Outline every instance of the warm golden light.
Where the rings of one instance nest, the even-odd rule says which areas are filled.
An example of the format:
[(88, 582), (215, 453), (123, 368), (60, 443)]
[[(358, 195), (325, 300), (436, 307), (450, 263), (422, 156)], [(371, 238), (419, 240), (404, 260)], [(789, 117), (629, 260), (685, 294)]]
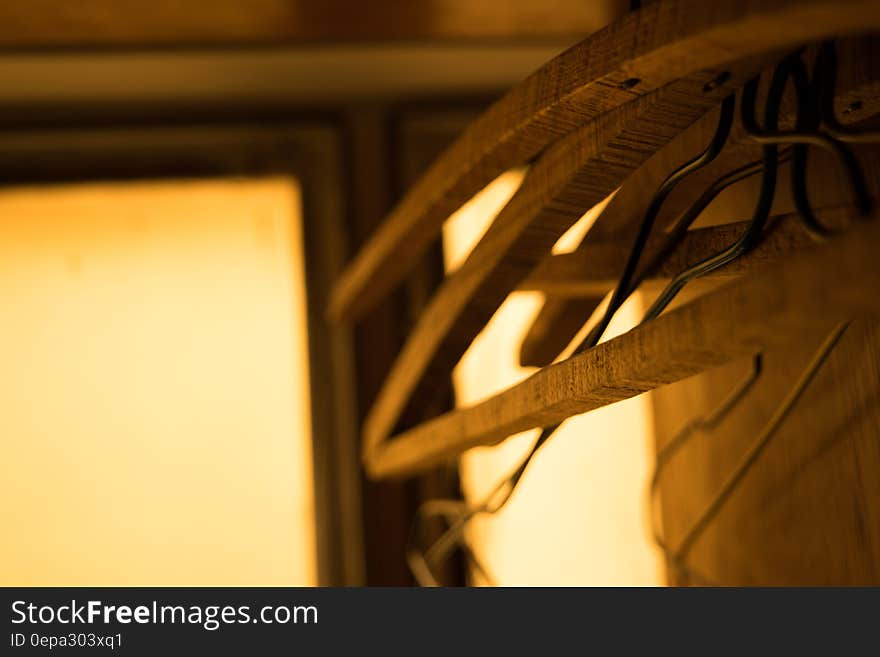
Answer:
[(10, 189), (0, 193), (0, 303), (4, 309), (0, 330), (0, 441), (3, 451), (0, 479), (0, 585), (287, 585), (316, 583), (304, 287), (298, 185), (288, 178), (260, 180), (177, 181)]
[[(567, 420), (550, 442), (537, 455), (506, 508), (493, 517), (478, 517), (472, 524), (468, 535), (476, 553), (500, 585), (658, 585), (662, 583), (662, 563), (649, 539), (645, 526), (644, 487), (653, 461), (653, 442), (647, 394)], [(463, 406), (475, 403), (529, 376), (536, 369), (519, 367), (517, 354), (523, 338), (544, 299), (540, 293), (512, 293), (475, 341), (453, 373), (457, 404)], [(462, 261), (519, 184), (521, 174), (510, 172), (485, 189), (477, 204), (467, 204), (457, 213), (456, 221), (444, 225), (444, 247), (448, 263)], [(483, 498), (525, 455), (538, 434), (537, 430), (513, 436), (496, 447), (471, 449), (461, 460), (462, 485), (467, 499), (473, 503)], [(620, 309), (606, 335), (618, 334), (632, 327), (642, 313), (637, 297)], [(602, 209), (598, 207), (587, 214), (560, 240), (555, 252), (572, 250)]]

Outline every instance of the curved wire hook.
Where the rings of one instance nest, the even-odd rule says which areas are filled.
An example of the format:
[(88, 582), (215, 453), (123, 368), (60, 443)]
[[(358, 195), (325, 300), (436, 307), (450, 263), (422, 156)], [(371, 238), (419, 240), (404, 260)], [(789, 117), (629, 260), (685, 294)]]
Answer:
[[(643, 321), (647, 321), (658, 316), (688, 282), (727, 264), (753, 248), (757, 243), (769, 217), (777, 183), (778, 149), (775, 143), (766, 143), (762, 150), (763, 169), (761, 187), (757, 204), (747, 229), (739, 239), (723, 251), (690, 267), (677, 275), (664, 289), (645, 314)], [(786, 58), (776, 67), (771, 81), (764, 112), (764, 131), (771, 132), (777, 129), (781, 101), (795, 55)], [(762, 133), (755, 118), (757, 91), (760, 78), (756, 77), (747, 82), (743, 90), (741, 105), (741, 119), (747, 131)]]
[(727, 140), (732, 126), (735, 109), (735, 95), (731, 94), (722, 101), (719, 119), (715, 132), (708, 146), (697, 156), (674, 171), (660, 184), (649, 205), (642, 222), (618, 283), (602, 317), (586, 337), (577, 347), (574, 353), (580, 353), (596, 345), (616, 312), (632, 292), (632, 280), (635, 275), (642, 254), (656, 219), (665, 200), (678, 183), (690, 174), (712, 162), (720, 153)]
[(494, 585), (495, 579), (467, 543), (460, 540), (456, 541), (448, 550), (439, 555), (431, 554), (433, 548), (425, 552), (419, 545), (416, 536), (421, 533), (423, 522), (432, 517), (441, 517), (452, 526), (468, 511), (464, 501), (449, 499), (428, 500), (418, 508), (410, 528), (406, 551), (406, 559), (411, 572), (419, 585), (425, 587), (435, 587), (440, 585), (433, 572), (433, 567), (445, 560), (455, 547), (460, 548), (466, 559), (480, 576), (490, 585)]
[[(757, 206), (749, 227), (740, 239), (722, 252), (687, 269), (675, 277), (650, 307), (644, 319), (648, 320), (657, 317), (688, 282), (728, 263), (752, 249), (760, 238), (767, 221), (775, 192), (778, 161), (777, 144), (792, 144), (792, 192), (799, 216), (809, 233), (820, 240), (830, 232), (817, 219), (808, 198), (806, 181), (807, 163), (807, 146), (818, 146), (833, 153), (847, 174), (857, 210), (864, 215), (870, 213), (872, 204), (859, 163), (847, 145), (817, 130), (821, 121), (822, 103), (828, 105), (830, 96), (833, 107), (833, 85), (829, 83), (828, 71), (832, 69), (828, 54), (834, 51), (828, 46), (820, 59), (814, 83), (824, 91), (813, 93), (799, 52), (786, 57), (775, 69), (765, 107), (764, 128), (760, 127), (755, 117), (758, 78), (749, 81), (744, 87), (741, 106), (742, 122), (748, 135), (764, 146), (764, 176)], [(798, 125), (794, 131), (778, 131), (779, 110), (786, 83), (789, 78), (793, 80), (798, 99)]]
[(813, 238), (820, 240), (834, 232), (821, 224), (816, 217), (809, 199), (807, 183), (809, 145), (818, 146), (833, 153), (846, 174), (857, 211), (864, 216), (870, 213), (872, 204), (859, 162), (851, 150), (839, 140), (820, 131), (823, 120), (823, 105), (830, 103), (833, 116), (834, 72), (836, 64), (820, 53), (817, 57), (811, 83), (803, 62), (799, 59), (793, 63), (792, 77), (798, 101), (798, 113), (795, 131), (791, 133), (777, 133), (780, 138), (787, 136), (794, 143), (791, 174), (791, 191), (796, 208), (804, 226)]
[(714, 584), (687, 565), (687, 558), (691, 550), (770, 443), (784, 420), (791, 412), (845, 332), (849, 322), (844, 322), (836, 325), (823, 341), (792, 387), (777, 407), (745, 454), (698, 517), (685, 533), (677, 548), (671, 548), (660, 531), (654, 512), (654, 503), (660, 475), (670, 460), (696, 432), (715, 427), (737, 406), (742, 402), (761, 374), (761, 354), (755, 355), (750, 373), (729, 394), (716, 409), (704, 416), (690, 421), (658, 452), (655, 470), (650, 483), (648, 507), (651, 514), (651, 528), (655, 542), (669, 561), (683, 576), (700, 584)]
[[(792, 197), (801, 222), (808, 234), (816, 241), (821, 241), (833, 232), (820, 222), (814, 213), (807, 189), (807, 178), (809, 149), (806, 143), (797, 143), (793, 145), (790, 178)], [(798, 103), (798, 108), (795, 132), (818, 132), (821, 120), (818, 107), (818, 100), (813, 92), (819, 81), (814, 78), (812, 85), (808, 79), (806, 68), (799, 58), (792, 69), (792, 78)]]
[[(807, 172), (808, 146), (816, 146), (833, 154), (847, 175), (855, 205), (860, 214), (866, 215), (870, 213), (872, 205), (862, 171), (857, 159), (850, 149), (841, 141), (819, 130), (826, 114), (834, 124), (833, 104), (836, 61), (832, 44), (826, 44), (817, 56), (811, 83), (806, 67), (798, 54), (788, 57), (789, 73), (796, 93), (798, 108), (795, 130), (789, 131), (780, 131), (776, 129), (760, 129), (754, 120), (744, 123), (748, 135), (759, 144), (793, 144), (791, 180), (793, 200), (803, 224), (813, 238), (820, 240), (832, 233), (818, 221), (808, 198), (806, 178)], [(847, 135), (845, 129), (838, 124), (841, 135)]]
[(655, 508), (661, 478), (672, 459), (696, 434), (713, 430), (737, 407), (741, 404), (760, 377), (763, 369), (763, 356), (759, 353), (752, 358), (750, 369), (746, 376), (738, 382), (718, 406), (708, 413), (689, 421), (677, 432), (673, 438), (657, 451), (653, 473), (650, 479), (647, 502), (652, 538), (671, 564), (689, 579), (703, 583), (711, 583), (707, 578), (697, 573), (687, 565), (684, 559), (667, 543), (660, 526)]
[(683, 563), (694, 545), (714, 519), (764, 451), (786, 418), (791, 412), (846, 331), (850, 322), (843, 322), (835, 326), (823, 341), (793, 386), (776, 409), (742, 459), (698, 518), (684, 536), (675, 552), (676, 560)]
[[(712, 162), (722, 150), (731, 130), (735, 109), (735, 95), (731, 94), (722, 101), (718, 123), (711, 141), (701, 153), (682, 165), (665, 178), (658, 188), (647, 209), (620, 279), (601, 321), (578, 347), (577, 352), (582, 351), (596, 344), (616, 311), (638, 285), (640, 280), (633, 284), (633, 279), (648, 238), (663, 203), (675, 186), (688, 175)], [(430, 563), (445, 559), (455, 547), (461, 545), (464, 531), (468, 523), (477, 515), (497, 513), (506, 505), (535, 455), (562, 423), (543, 428), (535, 443), (517, 468), (499, 482), (480, 504), (463, 510), (457, 519), (451, 521), (448, 530), (424, 553), (424, 559), (420, 561), (417, 554), (412, 555), (411, 570), (430, 572)]]
[[(761, 161), (748, 164), (717, 179), (675, 223), (664, 246), (640, 272), (638, 265), (654, 223), (667, 196), (682, 179), (715, 159), (725, 144), (731, 128), (735, 103), (732, 95), (723, 100), (718, 126), (711, 142), (702, 153), (677, 169), (661, 183), (647, 210), (619, 281), (603, 316), (574, 352), (579, 353), (597, 344), (614, 314), (651, 271), (662, 262), (696, 218), (725, 187), (762, 171), (761, 190), (751, 222), (743, 235), (727, 249), (677, 275), (648, 310), (642, 322), (656, 317), (689, 281), (724, 265), (752, 249), (758, 243), (768, 220), (776, 187), (778, 164), (792, 157), (792, 193), (803, 224), (813, 236), (823, 237), (829, 232), (815, 217), (806, 192), (807, 146), (814, 145), (833, 151), (849, 175), (857, 207), (864, 213), (870, 211), (870, 202), (858, 162), (846, 146), (836, 139), (817, 131), (823, 118), (836, 134), (845, 134), (848, 141), (873, 141), (873, 133), (856, 133), (843, 128), (826, 108), (829, 96), (833, 111), (833, 48), (829, 47), (817, 61), (817, 71), (814, 75), (815, 92), (809, 81), (799, 52), (784, 59), (774, 71), (765, 107), (763, 129), (755, 119), (756, 100), (759, 78), (752, 79), (744, 86), (741, 106), (742, 120), (748, 135), (763, 145)], [(478, 570), (486, 572), (462, 542), (465, 527), (475, 515), (497, 513), (508, 502), (535, 454), (558, 428), (557, 424), (544, 429), (520, 465), (499, 483), (481, 504), (469, 508), (463, 505), (454, 513), (441, 513), (450, 523), (449, 529), (418, 560), (414, 551), (407, 554), (414, 572), (422, 567), (433, 580), (429, 564), (444, 559), (458, 545)], [(779, 110), (788, 78), (793, 80), (798, 99), (798, 117), (795, 131), (783, 132), (778, 131)], [(778, 144), (794, 144), (790, 152), (779, 153)], [(754, 371), (759, 372), (759, 356)]]
[[(764, 164), (762, 160), (756, 160), (731, 171), (718, 178), (709, 185), (695, 202), (677, 219), (668, 233), (668, 237), (663, 244), (633, 280), (631, 290), (635, 291), (647, 277), (657, 270), (680, 242), (692, 224), (721, 192), (731, 185), (762, 172)], [(777, 163), (781, 164), (789, 161), (791, 157), (791, 149), (785, 149), (779, 152)]]

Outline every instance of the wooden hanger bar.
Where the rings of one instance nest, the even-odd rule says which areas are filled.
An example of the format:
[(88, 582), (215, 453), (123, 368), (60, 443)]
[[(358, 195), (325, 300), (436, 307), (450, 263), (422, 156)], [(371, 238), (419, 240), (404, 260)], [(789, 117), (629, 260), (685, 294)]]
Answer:
[(364, 422), (364, 447), (369, 449), (392, 432), (407, 404), (429, 399), (436, 384), (447, 380), (452, 368), (511, 291), (551, 249), (554, 243), (578, 220), (585, 210), (597, 204), (621, 185), (627, 177), (661, 147), (735, 89), (734, 85), (755, 74), (761, 67), (754, 61), (731, 68), (736, 72), (720, 87), (707, 89), (707, 85), (718, 77), (718, 71), (705, 71), (680, 80), (601, 116), (552, 145), (529, 169), (519, 189), (501, 211), (461, 267), (448, 276), (418, 318)]
[[(707, 115), (658, 152), (633, 175), (608, 204), (579, 247), (588, 250), (592, 243), (614, 239), (629, 243), (655, 190), (672, 169), (698, 152), (711, 137), (715, 124), (715, 116)], [(838, 45), (840, 62), (835, 103), (837, 114), (844, 123), (861, 122), (880, 113), (880, 39), (872, 36), (839, 40)], [(583, 299), (552, 299), (541, 310), (526, 335), (521, 348), (520, 361), (523, 366), (544, 366), (553, 361), (571, 341), (603, 297), (599, 295), (591, 306)], [(714, 179), (760, 157), (760, 148), (745, 135), (741, 125), (736, 122), (724, 151), (715, 162), (689, 176), (668, 198), (658, 218), (658, 228), (662, 228), (687, 208)], [(781, 125), (792, 125), (796, 109), (788, 102), (782, 106)], [(622, 269), (626, 254), (617, 260), (617, 277)], [(853, 106), (859, 106), (857, 113), (848, 110)], [(579, 325), (576, 320), (577, 315), (584, 319)]]
[(423, 470), (476, 446), (494, 444), (517, 432), (558, 423), (573, 415), (589, 411), (699, 373), (740, 357), (751, 355), (793, 339), (808, 326), (821, 327), (841, 319), (880, 314), (880, 258), (880, 218), (875, 211), (869, 222), (752, 275), (742, 278), (590, 350), (539, 371), (526, 380), (474, 406), (449, 412), (403, 433), (367, 452), (365, 462), (369, 474), (376, 478), (410, 474)]
[[(522, 184), (460, 268), (448, 276), (419, 317), (383, 384), (364, 422), (364, 450), (368, 450), (393, 432), (407, 405), (418, 410), (421, 403), (431, 400), (437, 385), (447, 380), (454, 366), (500, 305), (551, 249), (552, 245), (588, 209), (622, 186), (587, 235), (585, 243), (592, 244), (594, 235), (609, 236), (624, 244), (630, 239), (625, 228), (637, 224), (658, 183), (650, 179), (662, 175), (657, 162), (664, 164), (663, 177), (710, 142), (712, 132), (701, 127), (698, 147), (690, 137), (670, 155), (652, 159), (723, 97), (759, 70), (756, 59), (730, 67), (727, 83), (707, 92), (706, 85), (717, 78), (717, 71), (703, 71), (614, 110), (555, 143), (532, 165)], [(742, 134), (719, 158), (723, 166), (743, 164), (753, 157), (752, 145)], [(579, 329), (575, 320), (550, 329), (541, 339), (549, 343), (563, 335), (567, 340), (548, 362), (558, 355)], [(875, 76), (866, 80), (859, 76), (852, 80), (865, 99), (878, 91)], [(623, 261), (628, 249), (619, 253), (620, 260), (605, 259), (606, 271)], [(590, 316), (585, 312), (580, 326)], [(694, 178), (705, 178), (697, 171)]]
[(717, 69), (749, 57), (827, 37), (869, 32), (880, 27), (880, 5), (870, 0), (779, 0), (756, 2), (725, 0), (709, 3), (702, 0), (665, 0), (631, 13), (557, 57), (499, 100), (458, 139), (410, 190), (344, 272), (334, 289), (328, 310), (332, 319), (355, 318), (369, 309), (408, 273), (437, 235), (446, 217), (504, 170), (526, 163), (555, 140), (640, 96), (648, 95), (676, 80), (706, 69)]
[[(619, 274), (619, 263), (626, 258), (631, 245), (623, 241), (596, 241), (570, 254), (555, 255), (546, 259), (518, 286), (518, 290), (543, 292), (558, 297), (580, 297), (601, 298), (616, 285)], [(778, 217), (760, 244), (752, 251), (711, 273), (707, 277), (728, 277), (743, 274), (765, 263), (778, 261), (814, 243), (800, 224), (796, 213)], [(689, 231), (658, 269), (651, 273), (651, 279), (669, 280), (678, 273), (722, 250), (741, 236), (750, 222), (737, 222)], [(828, 225), (833, 225), (849, 212), (845, 207), (815, 212)], [(660, 234), (649, 238), (645, 259), (658, 250), (665, 241), (666, 235)], [(586, 321), (587, 316), (581, 315), (581, 327)]]

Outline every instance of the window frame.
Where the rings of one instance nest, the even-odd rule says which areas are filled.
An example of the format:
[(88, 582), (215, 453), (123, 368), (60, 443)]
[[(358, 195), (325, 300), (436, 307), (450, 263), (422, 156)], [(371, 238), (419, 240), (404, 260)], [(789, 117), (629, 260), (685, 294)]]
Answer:
[(9, 186), (95, 182), (287, 175), (296, 177), (301, 189), (309, 354), (316, 549), (319, 585), (356, 585), (363, 582), (364, 574), (357, 416), (352, 339), (348, 328), (325, 321), (324, 305), (330, 289), (347, 256), (347, 204), (340, 128), (331, 120), (313, 119), (264, 122), (226, 121), (219, 123), (146, 124), (126, 123), (56, 129), (45, 127), (0, 130), (0, 185)]

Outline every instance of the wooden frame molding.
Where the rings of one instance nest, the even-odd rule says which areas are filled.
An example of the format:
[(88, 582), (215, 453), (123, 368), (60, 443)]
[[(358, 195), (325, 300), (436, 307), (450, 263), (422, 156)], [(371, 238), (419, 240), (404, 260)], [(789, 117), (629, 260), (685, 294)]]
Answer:
[(302, 122), (261, 125), (249, 121), (197, 122), (187, 125), (160, 125), (129, 122), (61, 130), (2, 130), (0, 142), (0, 173), (4, 185), (35, 185), (100, 180), (174, 179), (285, 174), (297, 177), (303, 193), (303, 239), (306, 273), (313, 466), (314, 470), (318, 581), (323, 585), (355, 585), (363, 582), (361, 504), (353, 357), (350, 328), (327, 324), (321, 306), (341, 266), (346, 247), (344, 183), (339, 130), (331, 121)]

